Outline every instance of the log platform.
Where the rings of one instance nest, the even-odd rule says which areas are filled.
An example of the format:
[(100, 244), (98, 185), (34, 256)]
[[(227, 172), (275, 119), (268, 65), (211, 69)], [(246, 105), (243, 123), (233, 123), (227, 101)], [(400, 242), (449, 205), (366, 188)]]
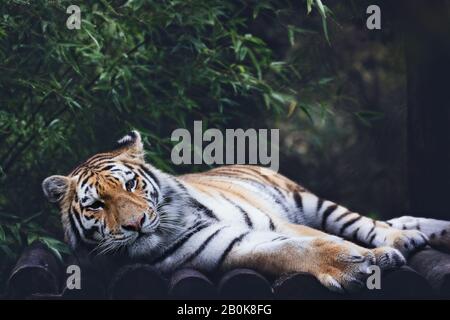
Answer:
[[(73, 255), (63, 263), (44, 243), (36, 241), (23, 252), (9, 276), (5, 298), (15, 299), (184, 299), (208, 300), (223, 299), (269, 300), (274, 299), (290, 300), (329, 299), (450, 299), (450, 255), (430, 248), (419, 251), (410, 258), (407, 265), (397, 270), (384, 273), (381, 278), (381, 289), (367, 289), (351, 294), (336, 294), (323, 287), (313, 276), (301, 273), (285, 275), (275, 280), (250, 269), (236, 269), (212, 278), (195, 269), (181, 269), (167, 277), (162, 277), (150, 265), (143, 263), (125, 264), (113, 270), (98, 270), (83, 266)], [(66, 282), (70, 274), (66, 273), (67, 265), (80, 265), (81, 275), (81, 289), (69, 289)]]

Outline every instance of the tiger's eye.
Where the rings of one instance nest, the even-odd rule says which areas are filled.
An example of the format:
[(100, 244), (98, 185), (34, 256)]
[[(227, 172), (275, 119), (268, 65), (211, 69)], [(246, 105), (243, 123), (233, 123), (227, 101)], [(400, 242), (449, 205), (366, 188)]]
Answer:
[(136, 185), (136, 179), (134, 178), (126, 182), (125, 186), (127, 190), (127, 191), (131, 192), (132, 190)]
[(88, 206), (87, 208), (91, 210), (98, 210), (103, 208), (104, 206), (103, 202), (99, 201), (95, 201), (95, 202)]

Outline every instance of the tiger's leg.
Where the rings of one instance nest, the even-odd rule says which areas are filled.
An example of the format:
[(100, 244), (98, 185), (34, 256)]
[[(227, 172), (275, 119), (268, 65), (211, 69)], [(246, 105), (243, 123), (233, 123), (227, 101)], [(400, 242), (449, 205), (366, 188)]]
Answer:
[(344, 238), (352, 241), (356, 241), (365, 245), (373, 247), (380, 247), (387, 246), (395, 248), (401, 251), (406, 257), (412, 252), (425, 246), (428, 240), (427, 236), (419, 230), (400, 230), (392, 227), (386, 222), (379, 221), (363, 216), (344, 207), (330, 201), (321, 199), (309, 192), (300, 191), (294, 194), (294, 198), (298, 208), (300, 209), (300, 216), (304, 224)]
[[(229, 251), (221, 266), (224, 270), (240, 267), (252, 268), (264, 273), (279, 275), (286, 273), (305, 272), (313, 275), (324, 285), (331, 290), (340, 292), (345, 291), (353, 291), (366, 285), (366, 279), (371, 273), (369, 266), (377, 264), (382, 270), (401, 266), (406, 262), (398, 250), (388, 247), (372, 249), (367, 249), (337, 237), (325, 234), (321, 236), (301, 236), (299, 231), (296, 237), (273, 232), (252, 232), (247, 235)], [(312, 229), (310, 235), (315, 233)]]
[(387, 221), (387, 222), (391, 227), (402, 230), (418, 230), (424, 233), (429, 239), (429, 243), (430, 245), (439, 249), (444, 249), (450, 251), (450, 221), (426, 218), (422, 218), (407, 216), (403, 216), (401, 217), (392, 219)]
[[(302, 225), (290, 223), (286, 223), (278, 227), (279, 231), (286, 235), (295, 236), (306, 236), (322, 238), (326, 238), (330, 236), (328, 233)], [(391, 247), (381, 247), (372, 249), (372, 251), (375, 255), (376, 260), (376, 264), (382, 267), (382, 269), (387, 269), (388, 267), (393, 265), (400, 266), (403, 264), (403, 258), (398, 261), (394, 261), (402, 254), (395, 249), (390, 250), (386, 251), (385, 249)], [(347, 240), (342, 243), (349, 243)], [(350, 246), (355, 244), (351, 243)]]

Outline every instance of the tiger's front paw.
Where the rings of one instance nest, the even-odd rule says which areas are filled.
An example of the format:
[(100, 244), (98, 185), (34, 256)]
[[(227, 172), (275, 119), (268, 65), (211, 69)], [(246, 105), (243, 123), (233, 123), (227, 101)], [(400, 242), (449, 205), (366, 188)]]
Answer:
[(436, 230), (436, 232), (431, 232), (429, 236), (429, 242), (431, 246), (436, 248), (437, 249), (450, 253), (450, 223), (446, 223), (446, 225), (441, 227)]
[(416, 230), (390, 230), (385, 239), (384, 244), (386, 246), (394, 248), (400, 251), (404, 255), (402, 256), (408, 257), (412, 253), (424, 247), (428, 244), (429, 239), (425, 234), (420, 231)]
[(420, 218), (408, 216), (404, 216), (392, 219), (388, 221), (394, 228), (400, 229), (415, 230), (419, 230), (425, 234), (428, 238), (428, 244), (437, 249), (446, 251), (450, 253), (450, 221), (440, 220), (428, 218)]
[(347, 292), (353, 292), (365, 287), (367, 278), (372, 274), (371, 266), (376, 265), (376, 256), (372, 251), (358, 246), (348, 242), (342, 242), (338, 243), (330, 241), (320, 241), (315, 249), (317, 260), (316, 266), (312, 272), (321, 283), (331, 291), (342, 293)]
[(439, 250), (444, 250), (442, 251), (450, 252), (450, 222), (448, 221), (432, 219), (422, 218), (416, 218), (416, 223), (419, 227), (421, 231), (425, 233), (429, 239), (429, 244), (433, 247)]
[(406, 260), (400, 251), (394, 248), (390, 247), (381, 247), (371, 250), (375, 255), (376, 261), (376, 265), (380, 267), (381, 270), (386, 270), (395, 269), (400, 267), (406, 264)]

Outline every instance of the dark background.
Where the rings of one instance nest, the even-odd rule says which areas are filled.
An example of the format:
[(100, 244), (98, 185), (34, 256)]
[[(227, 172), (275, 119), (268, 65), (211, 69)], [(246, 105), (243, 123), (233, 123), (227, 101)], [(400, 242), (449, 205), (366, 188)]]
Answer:
[[(69, 1), (16, 1), (0, 3), (0, 285), (24, 247), (39, 238), (60, 254), (66, 253), (57, 210), (45, 201), (39, 184), (50, 174), (66, 174), (77, 164), (91, 154), (106, 150), (131, 128), (141, 130), (145, 140), (148, 160), (160, 169), (173, 173), (180, 173), (204, 170), (207, 166), (174, 166), (170, 161), (172, 131), (177, 128), (192, 128), (194, 120), (203, 120), (204, 128), (280, 128), (280, 172), (325, 198), (341, 203), (356, 211), (381, 219), (407, 214), (449, 219), (450, 211), (446, 202), (450, 179), (450, 116), (449, 112), (450, 36), (449, 1), (343, 1), (323, 0), (324, 10), (314, 1), (199, 1), (87, 1), (80, 5), (83, 22), (80, 30), (68, 30), (65, 26)], [(372, 3), (381, 7), (381, 30), (368, 30), (366, 9)]]

